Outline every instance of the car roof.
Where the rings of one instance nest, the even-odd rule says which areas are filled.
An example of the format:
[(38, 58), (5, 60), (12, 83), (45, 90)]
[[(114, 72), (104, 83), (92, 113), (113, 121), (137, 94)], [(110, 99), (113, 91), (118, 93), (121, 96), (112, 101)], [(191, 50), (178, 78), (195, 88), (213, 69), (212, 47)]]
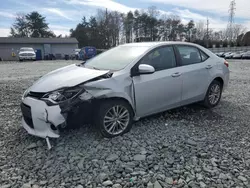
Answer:
[(131, 43), (127, 43), (120, 46), (129, 46), (133, 47), (131, 46), (138, 47), (155, 47), (165, 45), (178, 44), (182, 45), (186, 45), (199, 46), (193, 43), (186, 42), (172, 41), (166, 41), (168, 42), (162, 41), (158, 41), (160, 42), (141, 42)]

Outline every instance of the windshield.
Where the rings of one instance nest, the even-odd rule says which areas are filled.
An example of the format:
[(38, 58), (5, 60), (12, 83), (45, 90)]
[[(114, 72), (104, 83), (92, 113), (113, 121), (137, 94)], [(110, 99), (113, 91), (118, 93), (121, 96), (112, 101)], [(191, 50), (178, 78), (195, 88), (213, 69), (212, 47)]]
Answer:
[(21, 47), (20, 52), (26, 51), (30, 51), (32, 52), (35, 51), (31, 48), (22, 48)]
[(144, 53), (149, 49), (149, 47), (143, 46), (118, 46), (102, 53), (99, 55), (89, 60), (85, 63), (85, 66), (91, 68), (109, 70), (120, 70), (127, 66), (130, 63)]

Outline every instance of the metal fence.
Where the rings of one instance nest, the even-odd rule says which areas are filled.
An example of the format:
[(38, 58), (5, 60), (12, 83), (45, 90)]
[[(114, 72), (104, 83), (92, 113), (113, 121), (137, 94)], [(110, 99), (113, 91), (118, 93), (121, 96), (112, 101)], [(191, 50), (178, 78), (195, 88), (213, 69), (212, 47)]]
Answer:
[(231, 52), (246, 51), (250, 51), (250, 46), (243, 46), (241, 47), (228, 47), (214, 48), (208, 48), (209, 50), (215, 53), (222, 52)]

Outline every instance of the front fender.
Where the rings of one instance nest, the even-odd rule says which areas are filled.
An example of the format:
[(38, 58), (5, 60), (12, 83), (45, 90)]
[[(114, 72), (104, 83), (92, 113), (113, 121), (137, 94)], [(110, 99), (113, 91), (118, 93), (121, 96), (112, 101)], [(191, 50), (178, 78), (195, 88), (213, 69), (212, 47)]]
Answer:
[(132, 78), (126, 75), (120, 75), (120, 76), (104, 79), (99, 80), (87, 83), (84, 85), (84, 89), (94, 98), (99, 99), (116, 98), (120, 98), (124, 99), (130, 104), (134, 111), (135, 111), (135, 107)]

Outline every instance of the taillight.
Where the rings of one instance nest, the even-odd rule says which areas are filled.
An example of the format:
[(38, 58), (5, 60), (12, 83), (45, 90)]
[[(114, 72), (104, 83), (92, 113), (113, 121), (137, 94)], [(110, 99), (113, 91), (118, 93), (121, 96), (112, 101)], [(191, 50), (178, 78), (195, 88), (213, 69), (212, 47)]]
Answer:
[(224, 61), (224, 64), (228, 67), (229, 67), (229, 63), (226, 61)]

